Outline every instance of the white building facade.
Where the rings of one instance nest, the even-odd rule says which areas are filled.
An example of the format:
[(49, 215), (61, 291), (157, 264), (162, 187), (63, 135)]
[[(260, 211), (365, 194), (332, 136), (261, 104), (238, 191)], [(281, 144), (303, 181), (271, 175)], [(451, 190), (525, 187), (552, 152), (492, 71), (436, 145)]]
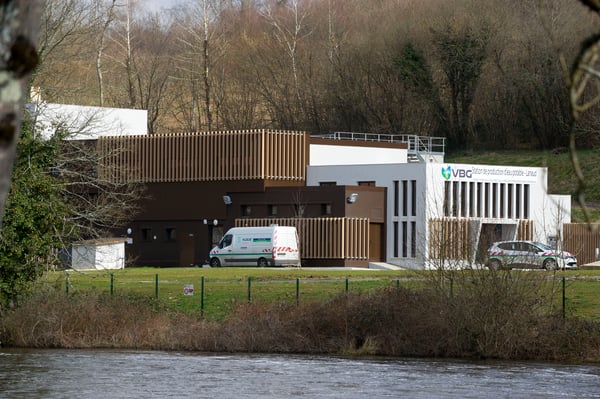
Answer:
[[(566, 195), (548, 195), (547, 190), (547, 168), (459, 164), (436, 162), (444, 158), (434, 157), (425, 158), (430, 162), (407, 162), (406, 149), (397, 149), (397, 163), (390, 163), (390, 150), (383, 154), (371, 148), (364, 148), (361, 154), (356, 153), (356, 147), (352, 147), (352, 153), (350, 158), (343, 146), (315, 151), (311, 145), (311, 155), (306, 184), (312, 186), (335, 183), (339, 185), (360, 185), (367, 181), (387, 189), (386, 218), (386, 262), (400, 267), (418, 269), (438, 267), (441, 256), (444, 262), (452, 261), (454, 266), (467, 267), (481, 264), (484, 260), (483, 255), (492, 241), (519, 239), (530, 239), (560, 246), (562, 224), (570, 222), (570, 197)], [(452, 240), (468, 241), (468, 245), (464, 246), (459, 262), (446, 252), (442, 256), (437, 248)], [(527, 227), (527, 235), (523, 235), (523, 226)], [(442, 226), (463, 226), (458, 229)], [(347, 159), (354, 159), (356, 163), (352, 164)]]

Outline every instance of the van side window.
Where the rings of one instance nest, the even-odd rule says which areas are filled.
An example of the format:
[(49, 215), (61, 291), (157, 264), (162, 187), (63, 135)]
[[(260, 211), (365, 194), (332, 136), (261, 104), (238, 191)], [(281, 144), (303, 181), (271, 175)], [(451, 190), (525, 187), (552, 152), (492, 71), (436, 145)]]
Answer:
[(219, 245), (219, 248), (223, 248), (231, 245), (232, 243), (232, 235), (230, 234), (228, 234), (224, 236)]

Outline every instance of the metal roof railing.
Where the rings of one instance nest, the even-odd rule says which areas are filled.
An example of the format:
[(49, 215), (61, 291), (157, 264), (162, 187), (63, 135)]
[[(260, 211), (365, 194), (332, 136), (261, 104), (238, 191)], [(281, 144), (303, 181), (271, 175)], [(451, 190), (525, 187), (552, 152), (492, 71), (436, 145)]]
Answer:
[(341, 140), (367, 141), (391, 143), (402, 143), (408, 145), (408, 154), (412, 155), (425, 154), (429, 154), (444, 155), (445, 149), (445, 137), (435, 137), (412, 135), (383, 134), (377, 133), (340, 132), (339, 132), (315, 136), (318, 137)]

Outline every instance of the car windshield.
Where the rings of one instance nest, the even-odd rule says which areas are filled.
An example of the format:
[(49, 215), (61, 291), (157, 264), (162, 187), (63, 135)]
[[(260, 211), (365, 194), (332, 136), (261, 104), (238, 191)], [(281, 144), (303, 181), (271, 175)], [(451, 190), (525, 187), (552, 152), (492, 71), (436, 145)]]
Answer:
[(537, 242), (533, 243), (540, 248), (545, 251), (551, 251), (554, 249), (549, 246), (545, 244)]

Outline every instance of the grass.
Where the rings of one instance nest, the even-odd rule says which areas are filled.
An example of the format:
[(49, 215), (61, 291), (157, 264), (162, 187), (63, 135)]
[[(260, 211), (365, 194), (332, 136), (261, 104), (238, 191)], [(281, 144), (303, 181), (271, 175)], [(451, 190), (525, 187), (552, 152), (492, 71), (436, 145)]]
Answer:
[[(573, 213), (572, 218), (573, 222), (584, 222), (583, 213), (579, 208), (575, 196), (577, 188), (577, 178), (568, 152), (556, 154), (549, 151), (498, 151), (491, 152), (468, 154), (446, 154), (446, 162), (517, 166), (548, 167), (548, 186), (550, 194), (562, 194), (571, 195), (573, 199)], [(595, 209), (600, 203), (600, 150), (578, 150), (577, 155), (586, 184), (584, 195), (586, 203), (594, 207), (590, 210), (592, 221), (600, 221), (600, 209)]]
[[(67, 273), (69, 282), (69, 296), (89, 292), (110, 294), (112, 274), (114, 295), (127, 295), (131, 294), (153, 298), (158, 294), (158, 299), (168, 308), (190, 314), (197, 314), (202, 311), (205, 316), (214, 319), (220, 319), (229, 314), (236, 304), (251, 302), (262, 302), (266, 303), (324, 301), (346, 291), (346, 283), (350, 292), (364, 292), (378, 288), (399, 286), (420, 289), (429, 272), (421, 271), (329, 270), (237, 268), (129, 268), (122, 270), (107, 271), (63, 272), (48, 272), (41, 281), (66, 292)], [(566, 276), (566, 310), (569, 315), (600, 321), (600, 271), (580, 270), (557, 273), (557, 286), (561, 286), (562, 276)], [(184, 285), (194, 285), (194, 296), (184, 295)], [(204, 277), (204, 304), (201, 303), (201, 285)], [(557, 306), (562, 306), (562, 293), (557, 299)], [(158, 292), (155, 285), (158, 274)]]
[[(66, 281), (70, 281), (68, 291), (70, 295), (87, 292), (110, 293), (112, 280), (112, 293), (117, 294), (135, 294), (153, 298), (157, 296), (168, 307), (188, 313), (201, 312), (201, 285), (204, 278), (204, 314), (214, 318), (220, 318), (229, 313), (235, 304), (247, 302), (250, 288), (250, 300), (271, 302), (280, 301), (294, 302), (298, 300), (305, 301), (325, 299), (346, 291), (346, 278), (348, 282), (348, 289), (356, 292), (395, 284), (395, 280), (415, 278), (418, 272), (396, 271), (279, 269), (240, 268), (127, 268), (122, 270), (106, 271), (67, 271), (47, 273), (41, 281), (67, 293)], [(194, 295), (184, 295), (185, 285), (194, 285)]]

